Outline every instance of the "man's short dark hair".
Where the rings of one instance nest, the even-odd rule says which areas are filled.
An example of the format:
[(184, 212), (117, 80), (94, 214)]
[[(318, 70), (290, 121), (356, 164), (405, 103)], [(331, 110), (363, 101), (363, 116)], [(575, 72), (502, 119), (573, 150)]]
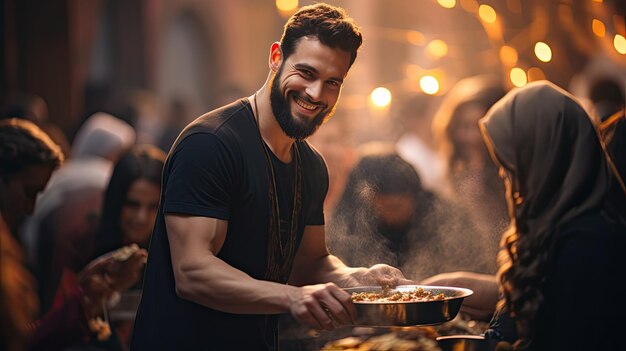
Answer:
[(358, 49), (362, 43), (362, 36), (360, 31), (353, 19), (348, 16), (343, 8), (337, 7), (322, 3), (315, 4), (303, 7), (292, 16), (285, 25), (283, 34), (281, 38), (281, 47), (284, 59), (288, 58), (295, 50), (296, 45), (302, 37), (308, 36), (318, 38), (321, 43), (332, 48), (338, 48), (351, 54), (350, 67), (356, 59)]
[(49, 136), (33, 123), (29, 121), (21, 119), (14, 118), (0, 121), (0, 178), (4, 179), (8, 178), (30, 166), (35, 165), (49, 165), (53, 167), (57, 167), (64, 161), (64, 156), (59, 146), (52, 141)]

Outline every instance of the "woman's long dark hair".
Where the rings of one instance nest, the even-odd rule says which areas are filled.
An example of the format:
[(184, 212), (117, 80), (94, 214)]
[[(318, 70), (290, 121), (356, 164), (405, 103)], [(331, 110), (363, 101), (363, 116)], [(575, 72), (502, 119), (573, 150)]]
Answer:
[(162, 172), (166, 155), (163, 151), (156, 147), (151, 145), (138, 145), (125, 152), (116, 164), (113, 171), (107, 188), (105, 194), (102, 213), (99, 228), (96, 234), (94, 245), (94, 257), (124, 246), (123, 235), (120, 226), (120, 216), (122, 208), (127, 200), (127, 195), (130, 187), (136, 180), (143, 179), (157, 185), (160, 189)]

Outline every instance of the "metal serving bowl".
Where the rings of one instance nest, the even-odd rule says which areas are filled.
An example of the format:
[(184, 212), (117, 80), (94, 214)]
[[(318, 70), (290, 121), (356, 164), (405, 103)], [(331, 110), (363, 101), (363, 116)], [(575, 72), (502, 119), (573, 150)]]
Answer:
[[(357, 314), (355, 325), (380, 326), (401, 326), (434, 325), (440, 324), (451, 320), (457, 315), (464, 299), (473, 294), (472, 290), (464, 288), (437, 286), (407, 285), (396, 286), (392, 291), (406, 292), (414, 290), (420, 287), (434, 295), (442, 293), (447, 297), (442, 300), (411, 302), (354, 302)], [(350, 293), (367, 292), (379, 292), (384, 289), (379, 286), (365, 286), (367, 287), (346, 288), (345, 290)]]

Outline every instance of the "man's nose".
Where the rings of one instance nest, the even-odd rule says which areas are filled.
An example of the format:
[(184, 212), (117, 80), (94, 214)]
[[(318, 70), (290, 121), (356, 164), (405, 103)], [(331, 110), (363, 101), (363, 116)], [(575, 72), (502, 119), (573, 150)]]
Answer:
[(320, 101), (322, 96), (323, 90), (323, 82), (321, 81), (315, 81), (310, 83), (307, 87), (305, 91), (308, 96), (314, 101), (316, 102)]

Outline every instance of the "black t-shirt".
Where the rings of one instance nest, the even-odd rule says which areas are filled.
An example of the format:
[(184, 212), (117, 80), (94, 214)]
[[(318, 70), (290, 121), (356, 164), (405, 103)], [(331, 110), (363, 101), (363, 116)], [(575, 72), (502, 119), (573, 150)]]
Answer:
[[(227, 237), (217, 257), (256, 279), (263, 279), (266, 268), (270, 213), (268, 164), (263, 149), (263, 145), (248, 99), (243, 99), (201, 116), (184, 129), (172, 148), (165, 165), (160, 205), (150, 245), (142, 297), (135, 324), (131, 350), (270, 350), (274, 348), (277, 326), (277, 316), (234, 314), (217, 311), (178, 297), (176, 293), (164, 215), (173, 213), (216, 218), (228, 221)], [(305, 225), (324, 225), (323, 201), (328, 189), (328, 175), (326, 166), (320, 154), (307, 143), (298, 141), (302, 173), (302, 197), (297, 229), (297, 245), (299, 246)], [(294, 180), (281, 178), (295, 174), (293, 165), (274, 160), (278, 189), (293, 189)], [(285, 200), (293, 197), (292, 193), (279, 197), (281, 218), (291, 220), (282, 213), (290, 213), (291, 204), (283, 211)]]

